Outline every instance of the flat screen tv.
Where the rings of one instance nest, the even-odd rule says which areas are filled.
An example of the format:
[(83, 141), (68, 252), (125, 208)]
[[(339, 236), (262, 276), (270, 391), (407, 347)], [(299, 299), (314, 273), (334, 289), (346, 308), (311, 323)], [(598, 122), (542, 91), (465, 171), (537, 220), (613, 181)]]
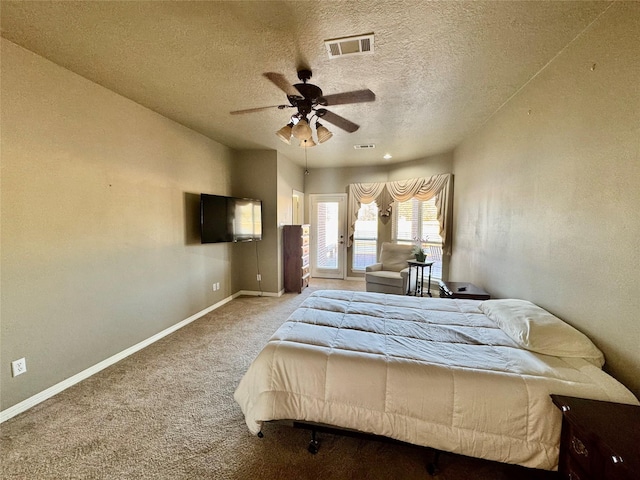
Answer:
[(260, 200), (205, 194), (201, 194), (200, 203), (201, 243), (238, 242), (262, 240), (262, 204)]

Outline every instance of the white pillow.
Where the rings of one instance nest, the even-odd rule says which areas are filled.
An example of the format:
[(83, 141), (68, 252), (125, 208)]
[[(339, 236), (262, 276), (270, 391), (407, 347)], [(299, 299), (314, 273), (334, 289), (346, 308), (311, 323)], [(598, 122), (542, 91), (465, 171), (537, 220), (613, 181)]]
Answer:
[(602, 353), (591, 341), (588, 337), (560, 319), (538, 306), (526, 300), (510, 299), (487, 300), (480, 303), (479, 307), (482, 312), (499, 326), (499, 328), (523, 348), (542, 354), (560, 357), (577, 357), (586, 359), (601, 367), (604, 363), (604, 357)]

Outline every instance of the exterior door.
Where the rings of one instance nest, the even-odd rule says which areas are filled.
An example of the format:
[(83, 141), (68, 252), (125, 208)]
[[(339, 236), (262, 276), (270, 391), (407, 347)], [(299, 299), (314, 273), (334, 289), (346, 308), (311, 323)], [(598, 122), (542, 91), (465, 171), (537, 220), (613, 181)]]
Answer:
[(311, 232), (310, 236), (311, 250), (311, 277), (344, 279), (346, 270), (346, 214), (347, 194), (310, 194), (310, 220)]

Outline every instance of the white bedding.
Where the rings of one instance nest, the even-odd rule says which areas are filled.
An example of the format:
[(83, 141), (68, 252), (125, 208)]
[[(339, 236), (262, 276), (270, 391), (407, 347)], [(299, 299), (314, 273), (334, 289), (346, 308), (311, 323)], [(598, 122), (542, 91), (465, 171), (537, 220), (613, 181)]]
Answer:
[(480, 301), (422, 298), (382, 294), (331, 290), (312, 293), (275, 333), (244, 375), (234, 395), (243, 412), (250, 431), (257, 435), (263, 421), (287, 419), (322, 423), (385, 436), (407, 442), (471, 456), (549, 470), (557, 468), (561, 415), (550, 400), (550, 393), (636, 404), (638, 400), (624, 386), (605, 373), (590, 359), (549, 356), (522, 349), (479, 309)]

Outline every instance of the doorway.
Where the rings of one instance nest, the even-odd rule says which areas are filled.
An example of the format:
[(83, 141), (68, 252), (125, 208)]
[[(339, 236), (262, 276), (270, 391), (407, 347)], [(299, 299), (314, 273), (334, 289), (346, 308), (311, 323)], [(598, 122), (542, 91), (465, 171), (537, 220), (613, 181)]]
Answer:
[(304, 224), (304, 193), (293, 189), (292, 192), (292, 223), (290, 224), (297, 225)]
[(344, 279), (346, 270), (346, 210), (347, 194), (312, 194), (309, 196), (310, 202), (310, 222), (311, 230), (310, 234), (311, 252), (311, 277)]

